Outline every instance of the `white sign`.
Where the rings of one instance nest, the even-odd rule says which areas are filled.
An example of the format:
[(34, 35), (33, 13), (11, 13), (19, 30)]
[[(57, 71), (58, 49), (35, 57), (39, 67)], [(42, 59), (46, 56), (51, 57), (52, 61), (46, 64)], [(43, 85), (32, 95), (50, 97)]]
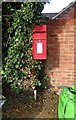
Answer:
[(43, 52), (43, 48), (41, 47), (43, 47), (42, 44), (43, 43), (37, 43), (37, 52), (38, 54), (42, 54)]

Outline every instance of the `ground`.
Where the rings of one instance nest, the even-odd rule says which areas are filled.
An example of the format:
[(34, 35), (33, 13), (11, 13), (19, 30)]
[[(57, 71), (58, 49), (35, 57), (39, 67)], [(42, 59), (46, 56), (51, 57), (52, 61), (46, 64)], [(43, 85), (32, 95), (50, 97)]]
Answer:
[(2, 109), (2, 116), (3, 120), (5, 119), (6, 120), (6, 118), (10, 118), (11, 120), (11, 118), (15, 119), (16, 117), (16, 119), (25, 118), (34, 118), (34, 119), (35, 120), (35, 118), (56, 118), (58, 117), (58, 101), (59, 97), (49, 89), (47, 90), (38, 90), (37, 93), (37, 99), (35, 102), (33, 95), (33, 91), (27, 91), (23, 93), (17, 94), (9, 92), (9, 89), (5, 89), (4, 91), (3, 89), (3, 94), (6, 96), (7, 100), (4, 105)]

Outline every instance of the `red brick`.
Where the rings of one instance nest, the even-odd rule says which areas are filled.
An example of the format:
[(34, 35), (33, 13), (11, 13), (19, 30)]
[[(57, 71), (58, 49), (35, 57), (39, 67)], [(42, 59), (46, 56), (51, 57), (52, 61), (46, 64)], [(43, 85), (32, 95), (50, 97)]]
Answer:
[(75, 38), (76, 32), (75, 34), (76, 25), (75, 27), (76, 19), (74, 19), (74, 13), (73, 15), (74, 9), (70, 9), (68, 13), (63, 15), (58, 19), (52, 20), (48, 20), (47, 23), (48, 28), (47, 35), (47, 41), (48, 51), (46, 65), (46, 71), (49, 76), (50, 76), (50, 80), (52, 78), (54, 79), (50, 81), (52, 85), (53, 87), (54, 85), (54, 90), (56, 90), (59, 88), (57, 87), (61, 85), (65, 86), (69, 86), (74, 84), (74, 80), (76, 77), (75, 67), (75, 63), (76, 45), (75, 47), (76, 43)]

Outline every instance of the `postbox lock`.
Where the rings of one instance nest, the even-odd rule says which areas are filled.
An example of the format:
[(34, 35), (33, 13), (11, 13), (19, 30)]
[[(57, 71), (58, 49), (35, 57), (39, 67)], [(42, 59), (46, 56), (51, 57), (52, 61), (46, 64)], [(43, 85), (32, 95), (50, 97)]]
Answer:
[(39, 42), (41, 42), (40, 38), (38, 41)]

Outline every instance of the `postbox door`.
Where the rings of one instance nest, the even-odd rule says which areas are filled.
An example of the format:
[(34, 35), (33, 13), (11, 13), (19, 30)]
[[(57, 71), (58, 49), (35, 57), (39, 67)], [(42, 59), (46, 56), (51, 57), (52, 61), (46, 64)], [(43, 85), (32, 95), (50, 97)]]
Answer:
[(34, 40), (33, 45), (33, 59), (46, 59), (46, 40), (36, 40), (38, 39)]

